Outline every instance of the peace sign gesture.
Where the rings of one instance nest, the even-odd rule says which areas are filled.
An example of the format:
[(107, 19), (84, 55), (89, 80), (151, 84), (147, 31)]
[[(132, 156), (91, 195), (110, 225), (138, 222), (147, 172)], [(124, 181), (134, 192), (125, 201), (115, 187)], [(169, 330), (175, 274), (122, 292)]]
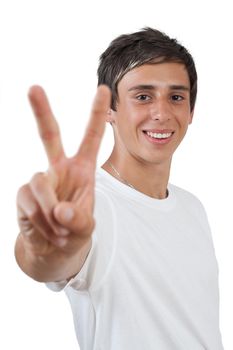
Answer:
[(49, 162), (49, 167), (47, 173), (38, 173), (33, 176), (30, 182), (20, 188), (17, 196), (18, 220), (21, 231), (16, 242), (16, 257), (20, 266), (24, 269), (25, 256), (41, 256), (49, 258), (53, 257), (53, 262), (56, 266), (56, 257), (60, 260), (61, 254), (69, 257), (80, 251), (90, 240), (94, 225), (93, 213), (96, 160), (99, 148), (104, 132), (107, 112), (110, 107), (110, 90), (105, 86), (99, 86), (93, 104), (89, 123), (77, 154), (71, 158), (67, 158), (63, 148), (58, 124), (54, 117), (46, 95), (43, 89), (37, 85), (29, 90), (29, 99), (37, 122), (38, 128)]

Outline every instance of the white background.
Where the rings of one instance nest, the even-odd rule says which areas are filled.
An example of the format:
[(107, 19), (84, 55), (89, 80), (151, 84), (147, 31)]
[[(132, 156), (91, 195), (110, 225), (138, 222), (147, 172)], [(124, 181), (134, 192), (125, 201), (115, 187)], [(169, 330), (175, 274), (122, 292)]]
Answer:
[[(1, 228), (0, 237), (0, 349), (8, 349), (58, 349), (78, 349), (73, 327), (71, 310), (64, 294), (51, 292), (42, 284), (35, 282), (23, 274), (16, 265), (14, 258), (14, 244), (18, 231), (16, 219), (15, 198), (19, 186), (28, 181), (34, 172), (47, 170), (47, 161), (37, 133), (35, 122), (27, 100), (27, 91), (32, 84), (40, 84), (45, 87), (60, 125), (66, 150), (71, 155), (76, 151), (88, 118), (90, 107), (97, 83), (96, 72), (99, 56), (113, 38), (120, 34), (135, 31), (145, 26), (151, 26), (159, 29), (176, 38), (189, 48), (195, 59), (199, 77), (199, 91), (194, 120), (186, 138), (174, 158), (170, 181), (189, 190), (200, 198), (206, 207), (211, 225), (220, 274), (220, 323), (225, 349), (229, 350), (233, 349), (232, 325), (233, 321), (233, 243), (232, 205), (233, 191), (233, 144), (232, 133), (233, 123), (232, 104), (233, 100), (232, 87), (233, 68), (232, 61), (232, 38), (231, 34), (233, 30), (230, 1), (192, 1), (120, 0), (116, 1), (42, 0), (0, 0), (0, 167), (0, 192), (1, 196), (0, 207)], [(112, 144), (111, 128), (107, 128), (99, 157), (99, 166), (109, 154)]]

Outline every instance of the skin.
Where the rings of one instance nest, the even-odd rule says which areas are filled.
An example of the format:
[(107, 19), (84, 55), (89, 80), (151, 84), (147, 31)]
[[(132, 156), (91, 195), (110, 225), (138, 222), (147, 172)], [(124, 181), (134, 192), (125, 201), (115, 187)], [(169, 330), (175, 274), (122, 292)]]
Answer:
[[(149, 196), (160, 199), (165, 199), (171, 164), (173, 154), (185, 135), (189, 125), (192, 121), (193, 114), (190, 110), (190, 84), (188, 74), (184, 65), (179, 63), (170, 63), (165, 63), (147, 64), (136, 68), (128, 72), (118, 84), (118, 102), (116, 107), (116, 111), (111, 110), (108, 115), (108, 120), (113, 126), (115, 141), (114, 147), (111, 155), (107, 162), (102, 167), (116, 178), (117, 176), (110, 167), (109, 160), (118, 171), (123, 179), (134, 186), (139, 191)], [(171, 130), (174, 132), (168, 144), (155, 144), (148, 141), (144, 134), (143, 130)]]
[[(126, 74), (118, 84), (118, 102), (116, 111), (110, 110), (111, 93), (106, 86), (99, 86), (93, 105), (89, 123), (77, 154), (73, 157), (67, 159), (62, 144), (58, 124), (53, 114), (47, 97), (43, 89), (38, 86), (32, 87), (29, 92), (29, 98), (37, 123), (40, 136), (45, 148), (49, 163), (48, 172), (35, 174), (30, 181), (19, 189), (17, 197), (18, 219), (20, 231), (16, 241), (15, 250), (16, 259), (21, 269), (28, 275), (38, 281), (43, 282), (67, 280), (79, 272), (91, 248), (91, 238), (95, 223), (93, 216), (96, 160), (106, 121), (111, 122), (114, 132), (115, 143), (111, 156), (102, 167), (113, 176), (117, 177), (109, 165), (110, 160), (124, 179), (133, 185), (136, 189), (149, 196), (161, 199), (165, 198), (171, 163), (173, 153), (182, 140), (192, 119), (190, 108), (189, 92), (190, 86), (187, 72), (184, 66), (178, 63), (158, 63), (151, 65), (144, 65), (134, 69)], [(170, 141), (166, 143), (152, 143), (142, 130), (173, 130)]]
[(40, 282), (57, 281), (68, 279), (78, 272), (82, 266), (91, 247), (91, 236), (94, 226), (93, 212), (94, 198), (94, 186), (96, 159), (106, 122), (106, 117), (110, 104), (110, 90), (105, 86), (99, 87), (94, 101), (89, 122), (83, 140), (77, 153), (73, 158), (67, 158), (63, 148), (58, 125), (54, 117), (44, 90), (40, 86), (35, 86), (30, 89), (29, 98), (38, 126), (39, 131), (49, 162), (48, 172), (35, 174), (29, 183), (19, 189), (17, 197), (18, 219), (20, 230), (15, 247), (16, 260), (23, 271), (31, 277)]

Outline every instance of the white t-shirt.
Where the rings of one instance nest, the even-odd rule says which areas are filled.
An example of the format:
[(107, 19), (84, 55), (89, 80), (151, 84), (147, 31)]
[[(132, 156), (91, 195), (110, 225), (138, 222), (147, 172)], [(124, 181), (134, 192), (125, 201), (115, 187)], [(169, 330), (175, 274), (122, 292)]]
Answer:
[(67, 284), (63, 282), (48, 284), (49, 288), (57, 291), (64, 289), (71, 303), (77, 337), (81, 350), (223, 350), (219, 324), (218, 268), (207, 218), (203, 207), (199, 200), (188, 192), (173, 185), (168, 186), (169, 194), (167, 198), (160, 200), (152, 198), (123, 184), (102, 169), (98, 169), (96, 177), (96, 195), (95, 210), (96, 226), (93, 236), (91, 250), (79, 274)]

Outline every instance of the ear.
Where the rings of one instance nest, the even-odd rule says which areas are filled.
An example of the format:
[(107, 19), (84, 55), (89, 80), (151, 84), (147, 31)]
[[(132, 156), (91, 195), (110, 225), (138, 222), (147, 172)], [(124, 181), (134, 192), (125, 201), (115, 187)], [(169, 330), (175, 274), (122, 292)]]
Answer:
[(107, 113), (106, 122), (112, 123), (114, 120), (113, 113), (115, 112), (110, 108)]
[(192, 124), (194, 112), (194, 110), (193, 110), (190, 115), (189, 118), (189, 125)]

